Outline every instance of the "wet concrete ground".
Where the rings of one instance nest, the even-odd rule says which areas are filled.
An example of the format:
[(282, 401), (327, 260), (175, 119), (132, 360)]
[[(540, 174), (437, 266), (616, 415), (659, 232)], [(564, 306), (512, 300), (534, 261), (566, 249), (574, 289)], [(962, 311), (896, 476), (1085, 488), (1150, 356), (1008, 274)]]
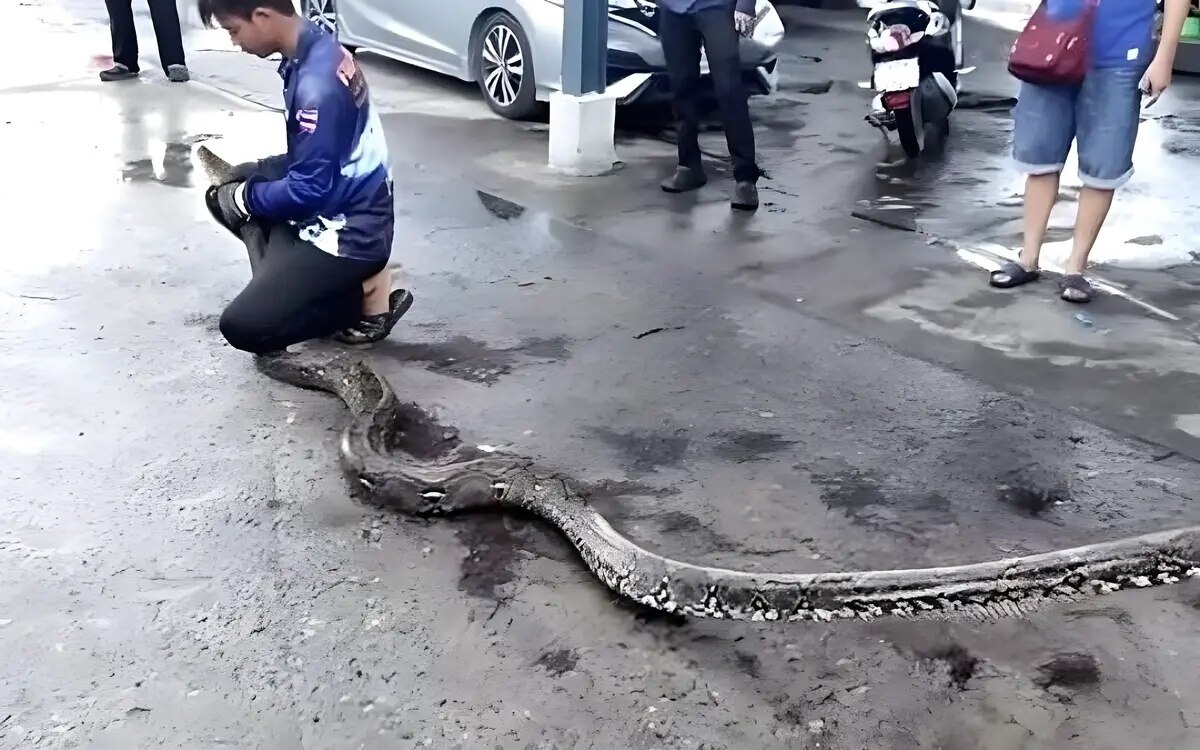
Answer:
[[(661, 620), (614, 602), (555, 535), (523, 519), (484, 517), (423, 524), (354, 506), (333, 458), (343, 411), (331, 400), (262, 380), (215, 332), (216, 315), (246, 279), (243, 253), (205, 220), (187, 153), (199, 139), (234, 157), (278, 143), (278, 116), (191, 85), (100, 86), (87, 71), (56, 84), (41, 70), (3, 93), (0, 160), (25, 178), (9, 212), (42, 221), (15, 225), (0, 288), (4, 398), (0, 472), (9, 500), (0, 517), (0, 743), (5, 747), (597, 747), (988, 748), (1200, 746), (1196, 585), (1116, 596), (985, 627), (892, 623), (780, 628)], [(470, 89), (373, 62), (371, 81), (384, 105), (400, 195), (396, 258), (418, 294), (408, 327), (372, 353), (403, 395), (433, 407), (479, 442), (508, 445), (587, 481), (604, 509), (630, 537), (687, 560), (767, 569), (816, 570), (972, 561), (1196, 522), (1188, 298), (1171, 290), (1182, 276), (1143, 271), (1153, 301), (1185, 319), (1167, 322), (1122, 299), (1105, 299), (1080, 321), (1045, 288), (1016, 296), (986, 291), (981, 272), (941, 242), (971, 247), (1005, 236), (966, 219), (1002, 181), (1003, 117), (964, 111), (946, 161), (910, 172), (875, 168), (885, 153), (863, 122), (847, 15), (803, 14), (791, 31), (784, 95), (756, 103), (772, 203), (754, 218), (730, 215), (719, 179), (699, 197), (674, 200), (651, 189), (672, 155), (637, 114), (623, 121), (623, 170), (598, 181), (565, 180), (543, 170), (545, 132), (482, 115)], [(890, 191), (913, 205), (918, 233), (891, 230), (850, 215)], [(955, 190), (924, 187), (962, 178), (972, 152), (996, 179), (961, 187), (962, 223), (947, 227)], [(65, 59), (90, 60), (87, 30), (55, 36)], [(976, 25), (984, 51), (1003, 39)], [(244, 78), (230, 67), (220, 85)]]

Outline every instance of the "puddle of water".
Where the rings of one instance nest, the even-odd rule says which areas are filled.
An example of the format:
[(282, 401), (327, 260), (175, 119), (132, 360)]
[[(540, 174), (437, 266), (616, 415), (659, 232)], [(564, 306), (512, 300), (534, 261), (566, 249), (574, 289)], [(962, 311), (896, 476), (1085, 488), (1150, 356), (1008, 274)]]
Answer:
[(550, 362), (564, 360), (570, 356), (570, 340), (560, 337), (545, 339), (529, 339), (509, 348), (493, 347), (483, 342), (461, 336), (444, 342), (419, 343), (395, 341), (385, 348), (387, 356), (404, 361), (423, 362), (428, 370), (461, 380), (491, 385), (524, 363)]
[(164, 142), (155, 140), (150, 143), (151, 157), (127, 161), (121, 170), (121, 179), (126, 182), (157, 182), (173, 187), (189, 187), (193, 184), (192, 175), (194, 168), (191, 157), (191, 145), (184, 142)]
[(1200, 414), (1180, 414), (1175, 417), (1174, 423), (1176, 428), (1194, 437), (1200, 438)]

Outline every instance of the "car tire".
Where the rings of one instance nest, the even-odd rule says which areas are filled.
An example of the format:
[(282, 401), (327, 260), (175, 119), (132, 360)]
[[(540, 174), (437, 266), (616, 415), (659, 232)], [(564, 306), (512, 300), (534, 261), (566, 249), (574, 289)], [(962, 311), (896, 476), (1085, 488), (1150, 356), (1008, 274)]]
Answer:
[[(337, 0), (301, 0), (301, 10), (304, 17), (319, 27), (327, 31), (340, 40), (338, 24), (337, 7)], [(342, 44), (353, 54), (357, 50), (357, 46)]]
[(521, 120), (532, 118), (540, 109), (536, 96), (536, 84), (530, 43), (520, 23), (508, 13), (498, 12), (490, 17), (483, 25), (476, 39), (473, 55), (476, 78), (489, 108), (506, 119)]

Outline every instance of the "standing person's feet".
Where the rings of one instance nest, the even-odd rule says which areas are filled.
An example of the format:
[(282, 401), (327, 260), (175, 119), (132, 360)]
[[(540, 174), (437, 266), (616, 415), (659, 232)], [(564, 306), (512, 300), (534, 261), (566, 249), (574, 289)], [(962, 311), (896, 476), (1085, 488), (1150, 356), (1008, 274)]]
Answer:
[(683, 193), (693, 191), (702, 187), (707, 183), (707, 179), (703, 172), (697, 169), (679, 166), (673, 175), (662, 181), (661, 186), (662, 190), (669, 193)]
[(190, 80), (190, 76), (188, 68), (182, 64), (174, 64), (167, 67), (167, 76), (171, 82), (186, 82)]
[(98, 77), (105, 82), (109, 82), (133, 79), (139, 77), (139, 71), (132, 69), (125, 65), (120, 63), (115, 63), (112, 67), (100, 72)]
[(737, 210), (748, 211), (756, 211), (759, 207), (759, 200), (757, 188), (755, 183), (748, 181), (741, 181), (736, 183), (732, 202), (732, 207)]
[(1011, 261), (1003, 264), (1001, 268), (991, 273), (989, 279), (990, 285), (997, 288), (1006, 289), (1013, 288), (1036, 281), (1041, 277), (1038, 268), (1028, 268), (1020, 262)]
[(1060, 297), (1066, 301), (1079, 304), (1089, 303), (1094, 297), (1094, 289), (1085, 277), (1081, 274), (1067, 274), (1059, 281)]
[(336, 334), (335, 338), (342, 343), (355, 345), (373, 343), (383, 340), (389, 335), (396, 324), (413, 304), (413, 295), (405, 289), (392, 291), (389, 297), (389, 310), (385, 313), (364, 316), (359, 323)]

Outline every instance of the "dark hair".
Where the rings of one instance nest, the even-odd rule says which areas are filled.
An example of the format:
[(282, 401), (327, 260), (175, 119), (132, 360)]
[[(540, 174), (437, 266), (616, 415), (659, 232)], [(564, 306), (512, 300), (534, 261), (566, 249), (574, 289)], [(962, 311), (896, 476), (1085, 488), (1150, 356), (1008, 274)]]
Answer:
[(201, 21), (207, 28), (212, 28), (214, 16), (219, 15), (236, 16), (249, 19), (255, 10), (260, 8), (274, 11), (286, 16), (295, 16), (295, 7), (291, 0), (198, 0), (198, 10)]

